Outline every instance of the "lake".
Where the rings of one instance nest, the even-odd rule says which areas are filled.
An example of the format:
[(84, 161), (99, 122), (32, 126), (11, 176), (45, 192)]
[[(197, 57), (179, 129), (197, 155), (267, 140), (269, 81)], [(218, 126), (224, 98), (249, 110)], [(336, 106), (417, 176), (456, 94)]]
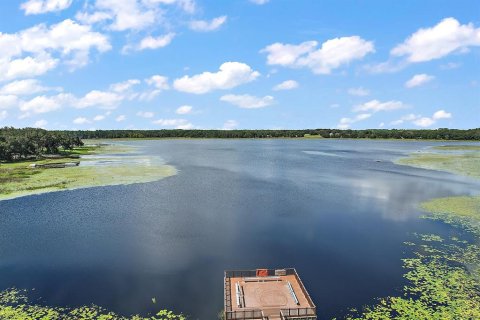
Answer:
[[(351, 308), (373, 303), (375, 298), (395, 294), (405, 284), (401, 259), (410, 254), (404, 241), (415, 241), (415, 233), (454, 234), (458, 231), (440, 222), (418, 219), (423, 213), (416, 208), (421, 201), (437, 197), (480, 194), (480, 183), (476, 180), (447, 173), (396, 165), (393, 161), (412, 152), (425, 152), (430, 146), (447, 144), (435, 142), (346, 140), (276, 140), (152, 140), (120, 142), (138, 148), (138, 152), (157, 157), (178, 169), (178, 174), (156, 182), (123, 186), (99, 187), (24, 197), (0, 202), (0, 290), (12, 287), (33, 289), (35, 301), (57, 306), (79, 306), (94, 303), (125, 315), (152, 312), (164, 308), (190, 315), (192, 319), (216, 319), (223, 306), (223, 270), (231, 269), (295, 267), (317, 306), (319, 319), (343, 316)], [(158, 304), (151, 303), (154, 296)]]

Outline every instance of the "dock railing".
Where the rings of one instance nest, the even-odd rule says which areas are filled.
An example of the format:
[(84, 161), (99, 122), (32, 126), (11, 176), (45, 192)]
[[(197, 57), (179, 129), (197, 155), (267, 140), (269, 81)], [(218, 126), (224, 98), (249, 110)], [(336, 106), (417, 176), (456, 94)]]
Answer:
[(316, 307), (313, 301), (307, 291), (303, 283), (303, 282), (299, 276), (295, 269), (293, 269), (293, 272), (298, 281), (298, 282), (303, 293), (307, 299), (309, 303), (315, 311), (316, 313)]
[(225, 312), (225, 320), (260, 320), (264, 319), (264, 314), (262, 310), (256, 309), (250, 309), (252, 310), (231, 311)]
[[(252, 276), (252, 271), (229, 271), (225, 272), (224, 285), (225, 298), (224, 303), (225, 316), (225, 320), (253, 320), (264, 319), (264, 315), (262, 310), (257, 309), (241, 310), (232, 311), (232, 307), (231, 290), (231, 277), (237, 277)], [(253, 271), (253, 276), (255, 275), (255, 271)]]
[(280, 312), (282, 320), (315, 320), (317, 319), (316, 312), (316, 308), (314, 307), (312, 308), (299, 308), (283, 309), (282, 308)]
[[(256, 272), (258, 271), (256, 270), (234, 270), (232, 271), (225, 271), (225, 277), (228, 278), (252, 278), (257, 276)], [(283, 268), (281, 269), (266, 269), (269, 277), (274, 276), (276, 276), (275, 271), (278, 270), (284, 270), (286, 273), (286, 275), (295, 275), (298, 279), (298, 275), (296, 272), (294, 268)]]
[(232, 310), (231, 301), (231, 283), (230, 278), (225, 276), (224, 281), (224, 308), (225, 312), (228, 312)]

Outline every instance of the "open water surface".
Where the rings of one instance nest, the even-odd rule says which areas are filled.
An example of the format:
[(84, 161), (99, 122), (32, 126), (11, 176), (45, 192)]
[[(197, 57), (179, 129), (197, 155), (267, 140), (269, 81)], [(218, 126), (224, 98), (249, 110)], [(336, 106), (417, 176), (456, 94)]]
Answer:
[[(480, 194), (480, 183), (476, 180), (441, 172), (396, 165), (393, 161), (412, 152), (426, 152), (428, 147), (445, 143), (430, 142), (345, 140), (279, 140), (173, 140), (127, 141), (122, 143), (138, 147), (138, 152), (161, 158), (179, 170), (177, 175), (156, 182), (123, 186), (100, 187), (30, 196), (0, 202), (0, 290), (12, 287), (32, 289), (41, 303), (60, 306), (79, 306), (94, 303), (126, 315), (134, 313), (146, 314), (164, 308), (190, 315), (191, 319), (214, 320), (223, 307), (223, 270), (230, 269), (295, 267), (318, 308), (319, 320), (346, 314), (350, 308), (372, 303), (376, 297), (396, 294), (404, 283), (401, 259), (410, 254), (403, 242), (415, 239), (414, 233), (452, 234), (457, 231), (441, 223), (420, 219), (419, 203), (432, 197)], [(158, 304), (151, 303), (154, 296)]]

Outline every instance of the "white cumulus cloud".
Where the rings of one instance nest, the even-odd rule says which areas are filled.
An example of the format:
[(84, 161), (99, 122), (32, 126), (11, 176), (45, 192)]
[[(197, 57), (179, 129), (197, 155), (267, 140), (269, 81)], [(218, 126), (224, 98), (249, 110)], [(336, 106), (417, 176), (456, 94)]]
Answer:
[(139, 51), (148, 49), (152, 50), (168, 46), (171, 43), (175, 36), (175, 33), (169, 33), (158, 37), (148, 36), (142, 39), (139, 44), (133, 46), (131, 45), (127, 45), (123, 47), (122, 52), (125, 53), (129, 52), (131, 50)]
[(391, 125), (400, 125), (406, 122), (409, 122), (419, 127), (429, 127), (431, 126), (440, 120), (445, 119), (450, 119), (452, 116), (452, 114), (443, 110), (438, 110), (430, 117), (425, 117), (421, 115), (409, 114), (404, 116), (397, 120), (391, 122)]
[(75, 124), (77, 124), (81, 125), (90, 123), (92, 122), (87, 119), (88, 118), (82, 117), (78, 117), (73, 120), (74, 125)]
[(93, 14), (97, 12), (101, 12), (105, 14), (111, 22), (109, 26), (110, 29), (115, 31), (136, 30), (141, 30), (155, 23), (156, 16), (154, 10), (145, 8), (142, 6), (140, 1), (134, 0), (96, 0), (94, 6), (96, 11)]
[(370, 93), (370, 91), (362, 87), (357, 87), (359, 88), (351, 88), (348, 90), (348, 94), (355, 96), (368, 96)]
[(77, 20), (87, 24), (102, 23), (107, 24), (107, 28), (114, 31), (140, 31), (152, 27), (157, 23), (166, 23), (166, 14), (169, 6), (176, 5), (186, 12), (191, 14), (195, 12), (196, 5), (194, 0), (94, 0), (92, 5), (85, 5), (84, 10), (76, 14)]
[(118, 105), (123, 99), (123, 97), (113, 92), (94, 90), (92, 90), (84, 96), (77, 101), (75, 106), (78, 108), (85, 108), (89, 107), (96, 106), (106, 109), (115, 109)]
[(134, 86), (140, 84), (140, 80), (136, 79), (129, 79), (129, 80), (113, 84), (110, 86), (110, 90), (119, 93), (125, 92), (129, 90)]
[(145, 79), (145, 82), (150, 86), (152, 86), (160, 90), (167, 90), (169, 89), (168, 78), (164, 76), (158, 75), (154, 75), (149, 78)]
[(443, 110), (439, 110), (434, 113), (432, 117), (434, 120), (447, 119), (451, 118), (452, 116), (452, 114)]
[(435, 78), (435, 77), (430, 75), (424, 74), (417, 74), (415, 75), (405, 83), (405, 87), (407, 88), (411, 88), (415, 87), (420, 86), (429, 82)]
[(153, 112), (143, 111), (138, 111), (136, 115), (140, 117), (147, 118), (152, 118), (154, 117), (154, 113)]
[(127, 119), (125, 115), (120, 115), (116, 117), (115, 120), (117, 122), (122, 122), (126, 120)]
[(54, 59), (48, 54), (42, 54), (33, 57), (29, 56), (22, 58), (10, 60), (0, 60), (0, 81), (5, 80), (10, 80), (20, 78), (26, 78), (38, 76), (44, 74), (50, 70), (55, 68), (58, 63), (58, 59)]
[(271, 105), (275, 102), (274, 97), (270, 96), (258, 97), (246, 94), (240, 95), (229, 94), (221, 97), (220, 100), (232, 104), (241, 108), (250, 109), (264, 108)]
[(337, 128), (342, 129), (347, 129), (351, 127), (351, 125), (357, 122), (365, 120), (371, 117), (371, 114), (365, 113), (361, 113), (363, 114), (359, 114), (353, 118), (345, 117), (340, 119), (340, 121), (338, 125), (337, 124)]
[(43, 119), (41, 120), (39, 120), (34, 123), (34, 127), (39, 128), (45, 128), (48, 123), (49, 122)]
[(409, 114), (402, 116), (400, 119), (393, 121), (389, 124), (394, 125), (398, 125), (402, 124), (407, 121), (413, 121), (421, 117), (421, 116), (413, 114)]
[(145, 81), (149, 86), (153, 88), (139, 94), (138, 99), (141, 101), (150, 101), (160, 94), (163, 91), (170, 89), (170, 86), (168, 82), (168, 78), (164, 76), (158, 75), (154, 75), (149, 78), (145, 79)]
[(390, 100), (392, 101), (381, 102), (377, 100), (372, 100), (362, 104), (354, 106), (353, 111), (358, 112), (370, 112), (389, 111), (407, 108), (409, 106), (400, 101)]
[(194, 0), (143, 0), (143, 2), (151, 6), (156, 4), (171, 5), (175, 5), (179, 7), (184, 11), (187, 13), (191, 14), (195, 13), (196, 9), (196, 1)]
[(0, 120), (3, 120), (7, 118), (8, 114), (9, 113), (5, 110), (0, 110)]
[(38, 80), (34, 79), (27, 79), (25, 80), (19, 80), (11, 82), (7, 84), (0, 88), (0, 95), (30, 95), (42, 92), (53, 90), (61, 91), (61, 88), (51, 88), (43, 86)]
[(10, 108), (18, 105), (18, 97), (15, 95), (11, 95), (0, 95), (0, 110), (3, 109), (8, 109)]
[(112, 15), (106, 12), (97, 11), (90, 14), (86, 12), (78, 12), (75, 17), (77, 21), (78, 21), (84, 24), (90, 25), (104, 21), (112, 18)]
[(173, 127), (177, 129), (191, 129), (193, 128), (193, 124), (184, 119), (159, 119), (152, 122), (163, 127)]
[(267, 63), (270, 65), (295, 66), (299, 57), (313, 51), (317, 47), (318, 43), (317, 41), (308, 41), (302, 43), (298, 45), (289, 44), (277, 43), (272, 44), (261, 50), (262, 53), (268, 53), (267, 58)]
[(174, 88), (179, 91), (197, 94), (203, 94), (214, 90), (223, 89), (230, 89), (255, 80), (260, 74), (259, 72), (252, 70), (252, 68), (246, 64), (238, 62), (225, 62), (220, 67), (218, 72), (204, 72), (200, 74), (192, 76), (185, 76), (174, 81)]
[(306, 67), (316, 74), (330, 74), (332, 70), (336, 69), (353, 61), (361, 59), (368, 54), (375, 51), (373, 42), (365, 40), (358, 36), (336, 38), (325, 41), (318, 49), (318, 41), (308, 41), (297, 45), (278, 43), (272, 44), (261, 50), (262, 53), (267, 53), (267, 63), (270, 65), (278, 65), (295, 68)]
[(10, 79), (24, 77), (31, 77), (43, 74), (57, 66), (60, 60), (72, 69), (87, 65), (91, 51), (95, 50), (99, 52), (104, 52), (110, 50), (111, 46), (108, 39), (105, 35), (91, 30), (91, 27), (79, 24), (73, 20), (67, 19), (59, 23), (49, 26), (45, 24), (39, 24), (27, 29), (11, 34), (0, 33), (0, 80)]
[(179, 114), (190, 114), (192, 112), (193, 108), (192, 106), (187, 105), (183, 105), (176, 109), (176, 113)]
[(291, 90), (299, 87), (299, 85), (297, 81), (293, 80), (287, 80), (277, 85), (273, 88), (274, 91), (287, 90)]
[(476, 28), (472, 23), (462, 25), (454, 18), (450, 17), (444, 19), (434, 26), (430, 28), (419, 29), (403, 42), (391, 50), (392, 56), (406, 57), (407, 61), (412, 63), (419, 62), (423, 62), (441, 58), (453, 52), (461, 52), (466, 50), (472, 46), (480, 46), (480, 28)]
[(207, 32), (214, 31), (220, 28), (227, 20), (227, 16), (223, 15), (225, 16), (220, 16), (215, 18), (210, 21), (201, 20), (197, 20), (191, 21), (189, 25), (190, 29), (195, 31), (202, 32)]
[(53, 96), (43, 96), (45, 95), (34, 97), (33, 99), (26, 101), (21, 101), (19, 104), (19, 108), (22, 113), (22, 117), (27, 117), (32, 114), (39, 114), (46, 113), (54, 111), (61, 109), (64, 104), (67, 104), (72, 101), (73, 97), (72, 95), (63, 93)]
[(71, 6), (73, 0), (29, 0), (21, 4), (21, 9), (24, 10), (26, 15), (32, 15), (41, 14), (49, 12), (55, 12), (65, 10)]

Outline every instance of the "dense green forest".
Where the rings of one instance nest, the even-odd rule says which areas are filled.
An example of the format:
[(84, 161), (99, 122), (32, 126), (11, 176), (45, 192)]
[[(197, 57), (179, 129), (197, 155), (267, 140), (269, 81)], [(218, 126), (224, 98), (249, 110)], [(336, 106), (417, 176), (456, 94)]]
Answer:
[(17, 129), (9, 127), (0, 128), (0, 160), (6, 161), (19, 160), (38, 157), (44, 154), (53, 154), (58, 153), (59, 149), (69, 150), (74, 147), (83, 145), (82, 139), (142, 138), (296, 138), (311, 137), (334, 138), (357, 138), (380, 139), (424, 139), (447, 140), (480, 140), (480, 128), (465, 130), (449, 129), (445, 128), (433, 130), (402, 130), (390, 129), (349, 130), (327, 129), (281, 130), (107, 130), (85, 131), (49, 131), (42, 129), (31, 128)]
[(289, 130), (107, 130), (85, 131), (61, 131), (63, 133), (84, 139), (132, 138), (294, 138), (303, 137), (307, 135), (320, 136), (324, 138), (359, 138), (382, 139), (427, 139), (450, 140), (480, 140), (480, 128), (465, 130), (449, 129), (443, 128), (435, 130), (399, 130), (393, 129), (389, 130), (385, 129), (355, 130), (321, 129)]
[(5, 127), (6, 128), (0, 128), (0, 161), (5, 161), (22, 160), (32, 158), (38, 158), (45, 154), (54, 154), (59, 153), (60, 149), (65, 150), (70, 150), (75, 147), (83, 145), (83, 143), (79, 137), (74, 135), (63, 132), (59, 132), (49, 131), (41, 129), (31, 128), (18, 129)]

